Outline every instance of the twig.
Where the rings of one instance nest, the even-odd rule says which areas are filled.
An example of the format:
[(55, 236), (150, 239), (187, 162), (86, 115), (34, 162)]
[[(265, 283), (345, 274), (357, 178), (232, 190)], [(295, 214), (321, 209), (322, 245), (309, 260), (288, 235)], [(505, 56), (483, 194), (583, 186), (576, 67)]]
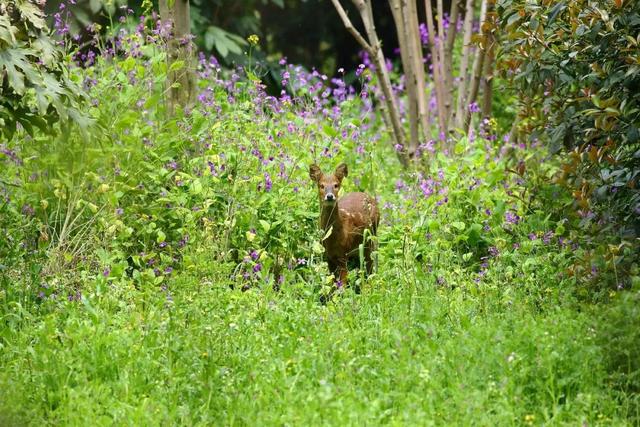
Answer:
[(339, 1), (340, 0), (331, 0), (343, 23), (345, 27), (353, 36), (356, 40), (369, 54), (369, 55), (373, 56), (373, 49), (371, 45), (366, 41), (351, 22), (346, 12)]

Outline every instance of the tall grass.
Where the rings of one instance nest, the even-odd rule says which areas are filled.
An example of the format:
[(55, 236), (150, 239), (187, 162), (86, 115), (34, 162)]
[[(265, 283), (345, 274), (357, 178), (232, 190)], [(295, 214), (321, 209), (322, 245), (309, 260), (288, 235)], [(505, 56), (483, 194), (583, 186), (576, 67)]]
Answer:
[[(286, 65), (291, 91), (278, 97), (268, 96), (253, 74), (223, 72), (212, 59), (200, 59), (198, 105), (171, 118), (166, 115), (162, 95), (167, 66), (161, 43), (144, 42), (154, 31), (145, 28), (120, 36), (117, 55), (101, 55), (92, 67), (71, 69), (94, 100), (89, 112), (99, 125), (87, 140), (78, 133), (9, 140), (3, 147), (1, 221), (8, 239), (0, 244), (0, 425), (383, 425), (633, 425), (640, 422), (638, 363), (634, 359), (640, 340), (633, 321), (637, 319), (638, 289), (609, 294), (609, 303), (593, 307), (576, 298), (580, 291), (566, 270), (578, 241), (563, 227), (563, 219), (532, 193), (530, 183), (544, 180), (547, 166), (539, 148), (514, 146), (501, 140), (492, 121), (483, 123), (476, 139), (461, 138), (447, 156), (430, 141), (425, 142), (414, 170), (400, 172), (369, 97), (349, 89), (344, 83)], [(350, 281), (362, 286), (361, 296), (346, 288), (325, 305), (319, 302), (332, 286), (319, 242), (317, 200), (306, 173), (311, 161), (331, 167), (345, 160), (351, 171), (345, 190), (364, 190), (376, 195), (382, 207), (377, 273), (366, 279), (353, 270)], [(513, 159), (527, 161), (534, 176), (512, 172)], [(556, 191), (551, 184), (538, 184), (539, 191)], [(361, 75), (366, 91), (370, 73)]]

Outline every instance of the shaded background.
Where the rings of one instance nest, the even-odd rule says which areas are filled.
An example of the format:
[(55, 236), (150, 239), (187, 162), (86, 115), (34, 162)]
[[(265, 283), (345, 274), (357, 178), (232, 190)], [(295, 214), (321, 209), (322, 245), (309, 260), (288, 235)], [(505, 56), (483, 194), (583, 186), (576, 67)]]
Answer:
[[(253, 60), (261, 62), (267, 82), (278, 86), (280, 78), (277, 63), (282, 57), (286, 57), (289, 63), (300, 64), (309, 69), (314, 68), (328, 75), (334, 75), (339, 67), (353, 71), (361, 61), (358, 54), (361, 48), (345, 29), (330, 0), (191, 0), (192, 31), (199, 50), (212, 54), (224, 65), (245, 64), (247, 47), (246, 38), (253, 33), (260, 37), (260, 47), (252, 53)], [(106, 27), (111, 23), (122, 26), (118, 18), (128, 11), (137, 17), (145, 12), (141, 1), (114, 0), (109, 3), (99, 0), (77, 0), (76, 5), (68, 5), (66, 9), (71, 12), (70, 21), (72, 29), (81, 33), (88, 24), (96, 22)], [(374, 0), (373, 5), (377, 28), (386, 57), (396, 59), (394, 50), (398, 45), (388, 0)], [(360, 18), (350, 0), (342, 0), (343, 7), (347, 10), (350, 18), (356, 27), (361, 28)], [(46, 10), (51, 15), (60, 9), (61, 0), (47, 2)], [(424, 2), (418, 1), (420, 21), (424, 21)], [(444, 1), (445, 10), (449, 10), (451, 1)], [(153, 7), (158, 11), (158, 3), (154, 0)]]

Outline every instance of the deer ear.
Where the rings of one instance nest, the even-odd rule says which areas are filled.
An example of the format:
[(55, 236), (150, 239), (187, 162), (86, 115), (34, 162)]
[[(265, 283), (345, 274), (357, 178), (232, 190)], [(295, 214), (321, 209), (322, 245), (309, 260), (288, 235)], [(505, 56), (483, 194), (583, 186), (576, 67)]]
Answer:
[(342, 163), (336, 168), (335, 172), (335, 176), (338, 180), (342, 180), (344, 177), (348, 176), (348, 169), (346, 164)]
[(316, 183), (319, 182), (320, 179), (322, 175), (321, 169), (315, 164), (312, 164), (309, 169), (309, 176), (312, 181)]

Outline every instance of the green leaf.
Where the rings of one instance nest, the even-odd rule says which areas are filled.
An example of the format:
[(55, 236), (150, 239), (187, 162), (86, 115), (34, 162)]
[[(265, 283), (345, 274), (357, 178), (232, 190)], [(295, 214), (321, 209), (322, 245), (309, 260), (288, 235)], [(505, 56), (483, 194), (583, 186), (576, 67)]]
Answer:
[(216, 26), (209, 26), (204, 35), (205, 48), (210, 49), (213, 47), (225, 58), (230, 52), (238, 55), (242, 54), (242, 47), (248, 44), (246, 40), (239, 36), (226, 31)]
[(331, 235), (333, 231), (333, 226), (330, 226), (328, 230), (325, 233), (322, 239), (322, 241), (324, 241), (331, 236)]
[(192, 193), (197, 195), (201, 193), (203, 188), (202, 182), (198, 179), (197, 178), (193, 180), (193, 181), (190, 188)]
[(324, 248), (319, 242), (315, 241), (314, 241), (312, 245), (312, 250), (314, 253), (321, 254), (324, 250)]
[(89, 2), (89, 6), (91, 11), (93, 14), (97, 14), (102, 8), (102, 0), (90, 0)]
[(462, 231), (466, 228), (466, 224), (463, 222), (461, 221), (451, 222), (451, 226), (461, 231)]
[(21, 1), (16, 3), (21, 14), (31, 25), (40, 30), (44, 30), (47, 29), (43, 11), (35, 4), (30, 1)]
[(177, 71), (185, 67), (185, 61), (183, 60), (178, 60), (176, 61), (175, 61), (170, 65), (169, 72), (172, 72)]
[(331, 138), (333, 138), (337, 136), (338, 135), (338, 131), (332, 126), (331, 126), (328, 124), (324, 124), (323, 127), (324, 134)]
[(548, 16), (547, 25), (551, 25), (557, 18), (562, 11), (566, 8), (566, 2), (562, 1), (555, 4), (553, 8), (550, 11)]
[(4, 15), (0, 15), (0, 39), (9, 45), (13, 45), (16, 41), (15, 35), (18, 33), (18, 29), (14, 26), (12, 26), (8, 16)]
[(482, 225), (477, 223), (475, 223), (470, 226), (468, 231), (467, 232), (468, 240), (469, 244), (473, 246), (477, 246), (478, 244), (482, 239), (481, 235), (482, 229)]

